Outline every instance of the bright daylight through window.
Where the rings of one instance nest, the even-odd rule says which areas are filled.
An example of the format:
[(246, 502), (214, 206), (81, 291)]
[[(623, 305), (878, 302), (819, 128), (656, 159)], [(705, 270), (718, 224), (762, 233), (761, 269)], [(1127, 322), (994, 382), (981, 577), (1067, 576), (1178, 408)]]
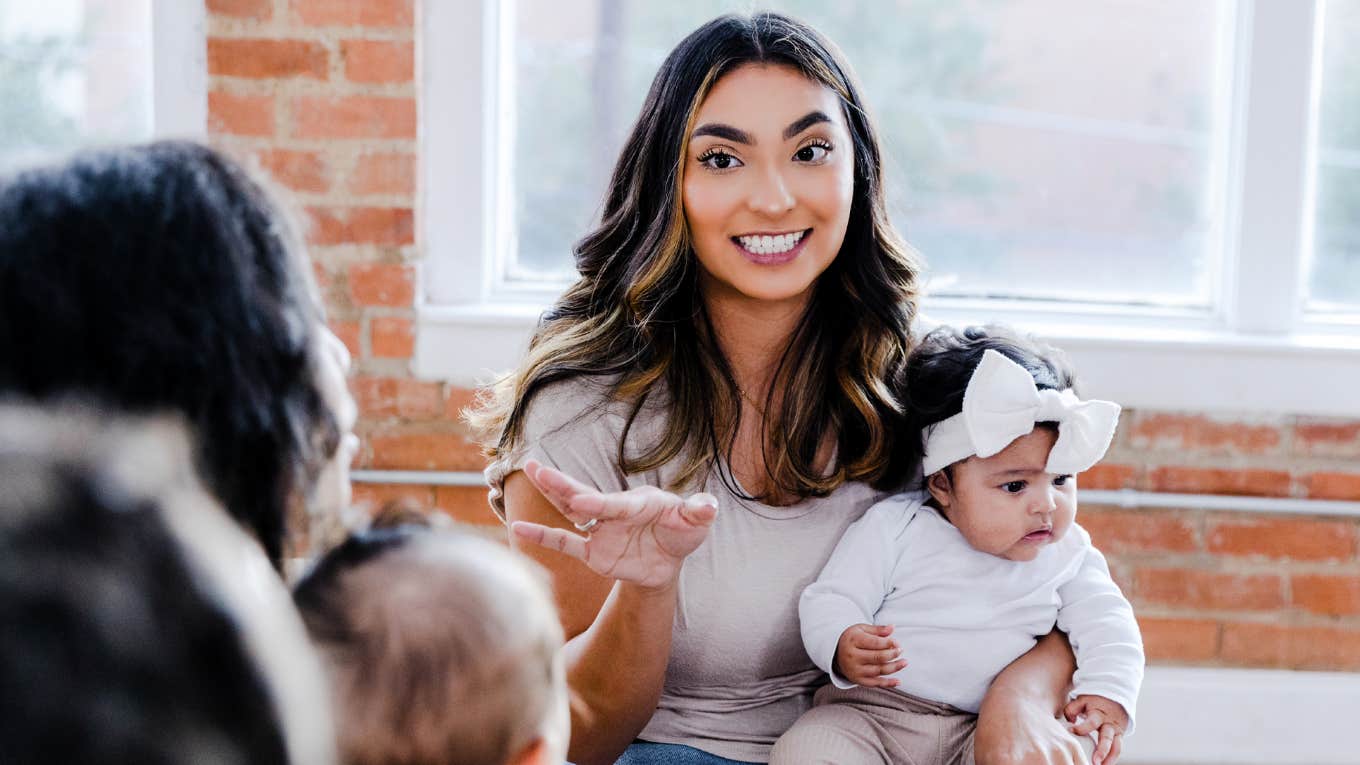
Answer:
[(0, 169), (51, 158), (85, 145), (149, 140), (153, 133), (153, 117), (151, 0), (44, 0), (40, 2), (0, 1), (0, 140)]
[[(764, 4), (806, 19), (842, 47), (860, 76), (883, 137), (898, 228), (928, 259), (932, 294), (1210, 308), (1221, 246), (1224, 126), (1215, 99), (1224, 75), (1223, 54), (1231, 42), (1219, 1), (1053, 3), (1049, 0), (872, 2), (785, 1)], [(561, 279), (571, 272), (570, 247), (592, 224), (613, 159), (661, 59), (677, 35), (724, 11), (741, 10), (749, 4), (703, 0), (681, 4), (612, 0), (566, 4), (548, 0), (520, 0), (514, 11), (514, 167), (502, 169), (512, 186), (514, 235), (502, 270), (508, 280)]]

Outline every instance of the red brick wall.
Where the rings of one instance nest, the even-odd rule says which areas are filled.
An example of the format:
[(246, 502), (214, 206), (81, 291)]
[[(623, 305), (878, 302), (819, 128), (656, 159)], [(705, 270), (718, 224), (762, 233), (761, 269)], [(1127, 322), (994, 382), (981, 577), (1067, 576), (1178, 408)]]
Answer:
[[(479, 471), (481, 460), (456, 415), (470, 400), (469, 392), (443, 383), (415, 380), (409, 372), (414, 343), (415, 262), (416, 102), (413, 0), (208, 0), (209, 130), (214, 143), (257, 163), (292, 195), (308, 229), (308, 242), (333, 327), (354, 355), (356, 374), (352, 387), (363, 413), (359, 431), (365, 443), (359, 468)], [(461, 521), (496, 524), (479, 489), (413, 487), (399, 490), (358, 486), (359, 498), (374, 501), (400, 495), (449, 511)]]
[[(470, 392), (445, 383), (415, 380), (410, 373), (417, 250), (415, 245), (416, 95), (414, 76), (414, 0), (209, 0), (210, 130), (214, 143), (253, 158), (290, 191), (310, 222), (309, 245), (334, 327), (356, 358), (355, 394), (364, 413), (360, 428), (365, 443), (360, 468), (477, 471), (482, 463), (455, 414), (470, 401)], [(1115, 509), (1086, 504), (1080, 514), (1138, 609), (1153, 662), (1360, 671), (1360, 518), (1165, 509)], [(1252, 496), (1360, 500), (1360, 422), (1287, 416), (1241, 419), (1131, 410), (1106, 461), (1081, 478), (1082, 487)], [(375, 503), (403, 496), (473, 524), (496, 524), (478, 488), (363, 485), (355, 495)]]

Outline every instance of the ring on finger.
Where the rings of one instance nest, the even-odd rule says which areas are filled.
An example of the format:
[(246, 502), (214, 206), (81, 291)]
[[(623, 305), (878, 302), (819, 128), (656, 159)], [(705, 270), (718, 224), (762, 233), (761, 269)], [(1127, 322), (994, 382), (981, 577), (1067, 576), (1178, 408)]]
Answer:
[(600, 523), (600, 518), (592, 518), (584, 523), (574, 523), (575, 528), (579, 531), (588, 534)]

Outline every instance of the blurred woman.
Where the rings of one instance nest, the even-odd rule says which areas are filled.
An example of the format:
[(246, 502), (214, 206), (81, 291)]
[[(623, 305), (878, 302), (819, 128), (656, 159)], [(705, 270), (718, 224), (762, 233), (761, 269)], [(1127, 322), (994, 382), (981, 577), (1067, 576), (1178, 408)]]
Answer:
[(173, 411), (194, 427), (196, 463), (210, 492), (259, 540), (276, 567), (281, 567), (290, 518), (299, 518), (306, 501), (333, 507), (349, 501), (348, 465), (358, 445), (352, 431), (357, 411), (345, 384), (349, 353), (324, 324), (322, 309), (299, 238), (274, 201), (240, 166), (208, 147), (185, 141), (84, 153), (61, 165), (27, 171), (0, 182), (0, 394), (39, 400), (77, 398), (124, 412)]

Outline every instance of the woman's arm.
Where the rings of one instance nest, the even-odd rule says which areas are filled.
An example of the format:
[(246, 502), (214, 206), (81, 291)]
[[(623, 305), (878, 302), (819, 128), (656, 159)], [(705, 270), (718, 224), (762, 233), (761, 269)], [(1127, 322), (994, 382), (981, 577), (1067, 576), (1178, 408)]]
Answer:
[[(506, 521), (532, 524), (514, 527), (511, 543), (543, 565), (551, 573), (559, 611), (568, 639), (566, 655), (569, 685), (579, 702), (573, 705), (569, 760), (580, 765), (611, 764), (650, 720), (660, 695), (670, 652), (679, 563), (706, 535), (713, 516), (708, 501), (687, 501), (652, 488), (603, 495), (531, 463), (505, 480)], [(584, 547), (571, 525), (586, 519), (573, 507), (587, 505), (592, 516), (602, 519)], [(592, 494), (588, 501), (572, 503), (580, 494)], [(637, 544), (641, 536), (660, 545)], [(614, 555), (619, 546), (628, 552)]]
[(1078, 740), (1058, 717), (1064, 705), (1075, 667), (1075, 658), (1062, 632), (1054, 631), (1039, 640), (1036, 646), (1006, 667), (993, 682), (981, 704), (975, 741), (975, 761), (980, 765), (1083, 765), (1085, 757)]

